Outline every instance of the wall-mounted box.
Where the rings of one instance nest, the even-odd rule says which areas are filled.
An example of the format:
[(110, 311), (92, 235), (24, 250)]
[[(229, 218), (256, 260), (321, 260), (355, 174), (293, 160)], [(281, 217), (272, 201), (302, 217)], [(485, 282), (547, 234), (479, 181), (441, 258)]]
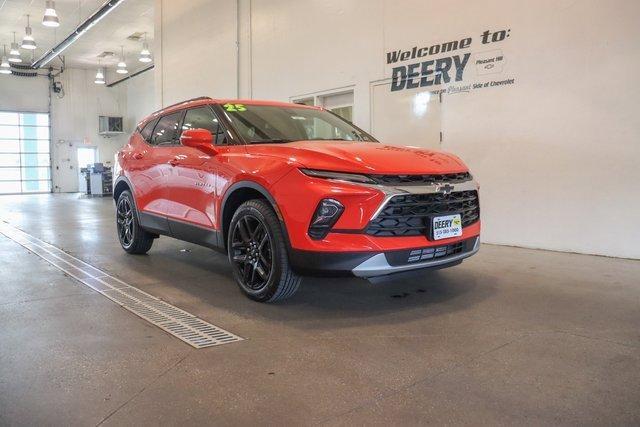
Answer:
[(123, 117), (99, 116), (99, 134), (107, 136), (110, 135), (120, 134), (124, 133), (123, 124)]

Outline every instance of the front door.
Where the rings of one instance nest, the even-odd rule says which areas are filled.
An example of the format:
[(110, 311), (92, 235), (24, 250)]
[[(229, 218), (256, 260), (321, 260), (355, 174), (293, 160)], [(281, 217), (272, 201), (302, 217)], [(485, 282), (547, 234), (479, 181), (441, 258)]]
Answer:
[[(172, 166), (171, 176), (169, 180), (168, 189), (170, 201), (168, 211), (172, 233), (175, 237), (190, 241), (195, 241), (209, 245), (215, 245), (216, 234), (214, 229), (217, 222), (217, 216), (215, 199), (216, 177), (216, 162), (212, 162), (210, 156), (195, 148), (178, 145), (175, 150), (175, 155), (171, 162)], [(214, 138), (214, 145), (218, 138), (222, 138), (221, 133), (222, 129), (211, 107), (207, 105), (187, 110), (182, 125), (182, 130), (201, 128), (211, 131)]]

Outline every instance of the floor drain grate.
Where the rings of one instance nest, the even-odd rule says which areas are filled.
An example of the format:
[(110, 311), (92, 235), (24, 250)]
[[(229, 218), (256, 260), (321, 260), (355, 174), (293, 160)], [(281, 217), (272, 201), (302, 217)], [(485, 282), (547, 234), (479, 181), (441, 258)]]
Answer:
[(196, 348), (201, 348), (225, 344), (242, 340), (244, 339), (214, 325), (132, 286), (75, 257), (52, 245), (0, 221), (0, 233), (31, 251), (52, 265), (73, 277), (80, 282), (98, 292), (124, 308)]

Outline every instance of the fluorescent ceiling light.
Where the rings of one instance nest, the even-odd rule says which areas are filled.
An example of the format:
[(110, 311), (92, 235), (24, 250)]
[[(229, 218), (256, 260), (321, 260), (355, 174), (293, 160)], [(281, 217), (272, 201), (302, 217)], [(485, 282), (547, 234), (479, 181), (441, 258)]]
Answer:
[(140, 62), (147, 63), (152, 61), (150, 49), (149, 51), (148, 43), (146, 41), (146, 32), (145, 34), (145, 40), (143, 44), (143, 47), (140, 53), (139, 60)]
[(45, 11), (42, 22), (43, 25), (49, 27), (57, 27), (60, 25), (58, 17), (55, 8), (55, 4), (54, 0), (46, 0), (46, 6)]
[(142, 55), (150, 55), (151, 53), (148, 46), (148, 43), (145, 41), (143, 44), (143, 48), (140, 53)]
[(20, 55), (18, 45), (16, 42), (15, 32), (13, 32), (13, 42), (11, 45), (10, 55)]
[(3, 74), (10, 74), (12, 73), (10, 67), (10, 65), (7, 59), (6, 52), (6, 45), (3, 45), (3, 51), (4, 53), (0, 61), (0, 73)]
[(105, 82), (104, 69), (101, 67), (99, 67), (96, 74), (94, 82), (95, 83), (100, 85), (105, 84)]
[(27, 25), (25, 28), (25, 35), (22, 41), (21, 47), (28, 50), (32, 50), (36, 49), (36, 43), (32, 35), (32, 30), (29, 24), (29, 16), (31, 15), (27, 15)]
[(116, 73), (120, 74), (126, 74), (129, 72), (126, 68), (126, 64), (124, 55), (123, 46), (121, 46), (121, 54), (120, 61), (117, 65)]
[(21, 63), (22, 61), (19, 50), (18, 45), (15, 41), (15, 31), (14, 34), (14, 41), (12, 42), (8, 60), (13, 63)]

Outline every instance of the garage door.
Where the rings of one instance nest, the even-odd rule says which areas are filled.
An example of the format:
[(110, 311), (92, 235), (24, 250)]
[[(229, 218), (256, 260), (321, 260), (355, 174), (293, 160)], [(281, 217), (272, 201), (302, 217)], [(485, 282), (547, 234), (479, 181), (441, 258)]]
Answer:
[(49, 116), (45, 113), (32, 113), (0, 111), (0, 194), (12, 194), (50, 192), (51, 187)]

